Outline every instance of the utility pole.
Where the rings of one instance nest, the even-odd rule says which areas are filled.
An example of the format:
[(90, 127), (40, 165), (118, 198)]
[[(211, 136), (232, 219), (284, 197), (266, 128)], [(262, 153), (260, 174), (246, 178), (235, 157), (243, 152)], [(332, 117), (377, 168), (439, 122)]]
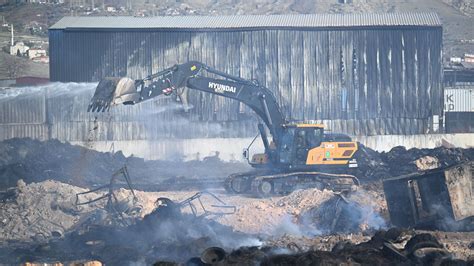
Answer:
[(11, 24), (11, 46), (14, 46), (14, 31), (13, 24)]

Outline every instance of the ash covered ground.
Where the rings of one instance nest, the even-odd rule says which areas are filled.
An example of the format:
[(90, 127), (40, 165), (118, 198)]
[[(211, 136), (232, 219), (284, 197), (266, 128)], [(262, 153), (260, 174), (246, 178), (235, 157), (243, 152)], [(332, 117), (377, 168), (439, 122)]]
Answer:
[[(399, 146), (386, 153), (379, 153), (362, 146), (358, 155), (360, 169), (358, 176), (363, 185), (355, 193), (343, 195), (327, 190), (309, 189), (298, 190), (288, 195), (263, 199), (226, 193), (219, 185), (225, 175), (247, 169), (245, 164), (223, 162), (216, 158), (209, 158), (203, 161), (178, 162), (146, 161), (139, 158), (127, 158), (120, 153), (102, 153), (56, 141), (41, 142), (29, 139), (13, 139), (0, 142), (0, 179), (2, 183), (0, 209), (0, 262), (16, 264), (27, 262), (63, 262), (97, 260), (112, 265), (148, 265), (161, 261), (199, 265), (204, 260), (210, 262), (222, 259), (221, 264), (272, 265), (305, 265), (318, 261), (348, 265), (360, 263), (365, 265), (456, 263), (464, 265), (474, 260), (474, 232), (447, 232), (392, 228), (382, 187), (382, 179), (411, 172), (433, 164), (440, 167), (473, 160), (473, 149), (438, 148), (434, 149), (405, 149)], [(108, 183), (112, 174), (125, 165), (129, 171), (132, 183), (144, 185), (133, 192), (122, 183), (113, 192), (115, 198), (105, 198), (88, 204), (78, 205), (110, 193), (107, 189), (85, 194), (77, 194)], [(426, 257), (415, 252), (420, 242), (437, 251)], [(213, 194), (204, 194), (191, 205), (185, 204), (179, 205), (204, 188)], [(162, 207), (157, 208), (157, 199), (165, 197), (173, 200)], [(219, 214), (222, 209), (211, 206), (235, 207), (235, 212)], [(178, 177), (184, 187), (170, 181)], [(205, 180), (203, 187), (196, 183), (200, 178)], [(79, 159), (87, 160), (87, 164), (78, 164)]]

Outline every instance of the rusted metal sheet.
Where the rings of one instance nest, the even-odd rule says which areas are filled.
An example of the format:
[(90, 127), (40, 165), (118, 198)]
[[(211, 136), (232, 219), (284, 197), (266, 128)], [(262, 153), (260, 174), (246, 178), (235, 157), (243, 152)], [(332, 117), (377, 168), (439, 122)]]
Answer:
[(472, 175), (473, 166), (472, 162), (468, 162), (442, 169), (438, 169), (391, 178), (387, 179), (383, 181), (384, 191), (390, 215), (391, 221), (395, 226), (407, 227), (420, 226), (426, 226), (449, 230), (464, 228), (471, 228), (470, 219), (474, 219), (474, 191)]
[(474, 200), (473, 181), (471, 167), (473, 166), (467, 164), (447, 169), (444, 173), (445, 181), (450, 199), (454, 217), (455, 220), (459, 220), (464, 219), (468, 217), (474, 216)]

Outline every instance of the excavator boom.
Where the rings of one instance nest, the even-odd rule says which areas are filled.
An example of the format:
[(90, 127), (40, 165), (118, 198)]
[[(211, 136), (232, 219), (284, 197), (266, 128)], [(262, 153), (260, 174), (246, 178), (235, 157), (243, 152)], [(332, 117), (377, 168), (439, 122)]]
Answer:
[[(88, 107), (88, 111), (97, 112), (109, 110), (111, 106), (122, 103), (125, 104), (135, 104), (155, 97), (163, 94), (168, 95), (174, 92), (178, 89), (185, 87), (234, 99), (247, 105), (261, 118), (269, 129), (275, 141), (281, 134), (280, 129), (286, 122), (274, 96), (270, 90), (251, 81), (229, 75), (223, 72), (214, 69), (199, 62), (192, 61), (187, 63), (176, 65), (140, 80), (133, 81), (128, 78), (106, 78), (99, 83)], [(222, 78), (212, 78), (204, 76), (206, 72)]]

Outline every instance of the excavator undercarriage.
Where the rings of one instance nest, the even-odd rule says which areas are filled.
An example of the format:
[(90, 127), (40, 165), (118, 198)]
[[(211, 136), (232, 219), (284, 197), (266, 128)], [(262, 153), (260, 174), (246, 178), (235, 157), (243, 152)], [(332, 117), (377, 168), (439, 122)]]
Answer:
[(354, 175), (346, 174), (337, 174), (321, 172), (297, 172), (275, 173), (260, 171), (253, 171), (249, 172), (233, 174), (228, 177), (225, 182), (225, 188), (227, 192), (241, 194), (245, 193), (261, 197), (267, 197), (273, 195), (283, 195), (288, 194), (295, 190), (300, 189), (313, 188), (333, 190), (339, 192), (356, 190), (359, 185), (359, 181)]

